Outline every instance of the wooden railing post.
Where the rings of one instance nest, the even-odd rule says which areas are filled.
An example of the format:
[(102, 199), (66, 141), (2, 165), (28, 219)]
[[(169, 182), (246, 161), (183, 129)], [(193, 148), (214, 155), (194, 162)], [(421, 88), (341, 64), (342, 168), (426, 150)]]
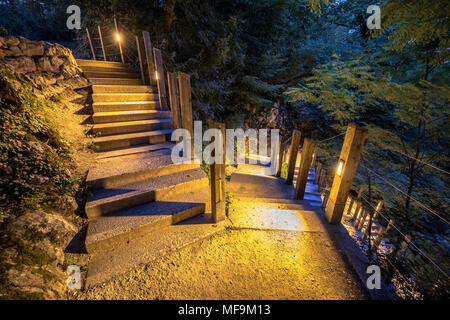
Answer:
[(337, 165), (337, 167), (332, 186), (330, 191), (329, 204), (326, 209), (325, 216), (326, 220), (331, 224), (339, 224), (341, 221), (347, 197), (353, 182), (353, 179), (357, 169), (359, 161), (367, 134), (367, 129), (362, 128), (350, 123), (347, 129), (345, 139)]
[(380, 228), (375, 239), (374, 243), (374, 247), (377, 248), (380, 244), (382, 240), (387, 233), (390, 229), (393, 223), (393, 219), (389, 220), (388, 224), (386, 228), (387, 229), (383, 229), (383, 227), (380, 227)]
[(148, 74), (149, 78), (148, 78), (150, 86), (155, 86), (157, 85), (155, 75), (155, 71), (153, 55), (153, 50), (150, 37), (149, 32), (145, 31), (143, 31), (143, 35), (145, 54), (147, 65)]
[[(225, 171), (226, 146), (225, 135), (225, 124), (216, 122), (209, 120), (209, 129), (215, 128), (220, 130), (222, 134), (221, 141), (219, 141), (220, 146), (222, 149), (222, 163), (217, 163), (217, 161), (210, 165), (210, 172), (211, 178), (210, 182), (211, 186), (211, 200), (212, 218), (214, 223), (216, 223), (224, 220), (226, 215), (226, 193), (225, 184), (226, 180)], [(216, 156), (216, 149), (214, 149), (212, 156)]]
[(303, 145), (300, 164), (298, 172), (296, 185), (294, 197), (295, 200), (303, 200), (309, 173), (312, 161), (313, 154), (314, 152), (315, 142), (310, 139), (305, 138)]
[(278, 158), (276, 174), (276, 177), (280, 177), (281, 176), (281, 172), (283, 165), (284, 161), (285, 147), (285, 143), (282, 142), (281, 136), (280, 135), (279, 141), (279, 145), (278, 154), (279, 152)]
[[(182, 128), (188, 130), (190, 134), (192, 140), (194, 137), (194, 133), (192, 111), (191, 90), (190, 81), (190, 77), (187, 73), (178, 72), (177, 76), (178, 80), (180, 103), (181, 118)], [(191, 143), (191, 155), (194, 155), (194, 145), (195, 144)]]
[(288, 166), (286, 181), (287, 184), (292, 184), (294, 176), (297, 157), (299, 150), (300, 141), (301, 137), (301, 132), (297, 130), (293, 130), (293, 134), (292, 136), (290, 152)]
[(377, 216), (382, 207), (383, 203), (382, 201), (379, 201), (373, 213), (371, 218), (370, 219), (370, 214), (367, 220), (367, 224), (363, 231), (363, 235), (362, 239), (364, 242), (367, 238), (369, 234), (374, 220)]
[(144, 70), (143, 59), (141, 49), (140, 41), (138, 36), (135, 36), (136, 41), (136, 45), (137, 49), (139, 62), (140, 70), (142, 84), (145, 85), (145, 77)]
[[(153, 48), (153, 52), (155, 64), (156, 72), (155, 70), (155, 75), (158, 89), (160, 106), (160, 110), (168, 110), (167, 99), (165, 83), (165, 73), (164, 71), (162, 55), (160, 50), (156, 48)], [(189, 87), (189, 92), (190, 90), (190, 85)]]
[(320, 177), (322, 166), (323, 165), (319, 162), (316, 168), (315, 173), (315, 180), (314, 182), (317, 186), (320, 178)]
[(182, 127), (180, 105), (180, 99), (178, 83), (177, 73), (172, 73), (168, 72), (167, 74), (168, 80), (169, 98), (173, 130), (175, 130)]
[(88, 39), (90, 46), (93, 59), (93, 60), (97, 60), (96, 58), (95, 49), (93, 44), (91, 35), (89, 30), (86, 26), (86, 31)]
[(104, 61), (107, 61), (107, 57), (104, 43), (103, 38), (102, 30), (101, 29), (100, 25), (98, 25), (98, 31), (101, 44), (102, 51), (104, 59)]
[(125, 63), (122, 47), (121, 41), (122, 41), (118, 27), (117, 21), (115, 15), (114, 17), (114, 23), (116, 34), (116, 36), (119, 36), (119, 38), (117, 38), (117, 40), (119, 47), (121, 59), (122, 63)]

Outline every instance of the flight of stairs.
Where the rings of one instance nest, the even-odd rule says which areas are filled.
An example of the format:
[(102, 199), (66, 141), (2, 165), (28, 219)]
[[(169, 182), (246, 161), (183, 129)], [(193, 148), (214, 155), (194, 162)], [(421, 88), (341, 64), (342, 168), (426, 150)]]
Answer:
[[(145, 263), (163, 253), (184, 245), (183, 236), (190, 241), (212, 233), (209, 224), (199, 225), (198, 220), (210, 215), (210, 191), (208, 178), (198, 164), (172, 163), (171, 152), (174, 144), (169, 141), (172, 130), (170, 111), (160, 111), (157, 88), (142, 85), (139, 75), (122, 63), (85, 60), (76, 60), (92, 87), (93, 132), (96, 136), (94, 142), (98, 156), (96, 163), (89, 171), (87, 178), (88, 194), (85, 211), (89, 221), (86, 234), (85, 245), (88, 253), (93, 255), (88, 267), (87, 284), (92, 285), (108, 280), (109, 275), (113, 276), (127, 271), (138, 264)], [(185, 221), (195, 221), (180, 228), (179, 224)], [(152, 258), (142, 254), (152, 252)], [(174, 245), (175, 236), (179, 241)]]
[(157, 88), (143, 85), (139, 74), (133, 71), (126, 65), (121, 63), (90, 60), (76, 60), (84, 74), (91, 84), (92, 93), (91, 95), (93, 114), (92, 118), (94, 123), (92, 130), (95, 136), (93, 143), (97, 151), (106, 151), (126, 147), (140, 145), (160, 143), (170, 139), (171, 127), (170, 110), (159, 110), (159, 105)]

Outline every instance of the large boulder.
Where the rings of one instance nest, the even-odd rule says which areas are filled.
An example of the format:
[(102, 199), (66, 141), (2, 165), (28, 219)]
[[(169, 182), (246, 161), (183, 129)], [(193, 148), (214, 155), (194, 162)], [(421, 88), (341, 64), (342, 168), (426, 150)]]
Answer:
[(19, 46), (25, 56), (40, 56), (44, 55), (44, 45), (38, 42), (24, 41), (25, 42), (21, 42)]
[(15, 58), (9, 57), (5, 58), (5, 63), (13, 68), (16, 72), (20, 73), (24, 73), (33, 72), (37, 70), (34, 60), (30, 57), (20, 56), (22, 57), (13, 57)]
[(17, 38), (13, 36), (8, 36), (4, 38), (4, 41), (8, 47), (13, 46), (18, 46), (20, 44), (20, 40)]

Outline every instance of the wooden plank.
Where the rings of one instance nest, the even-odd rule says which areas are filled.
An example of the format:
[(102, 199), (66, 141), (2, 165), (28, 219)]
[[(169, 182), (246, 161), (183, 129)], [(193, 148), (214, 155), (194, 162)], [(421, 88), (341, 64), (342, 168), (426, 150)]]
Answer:
[(156, 48), (153, 48), (153, 52), (156, 70), (155, 72), (158, 89), (160, 106), (160, 110), (164, 110), (162, 111), (168, 110), (167, 99), (166, 89), (165, 84), (165, 74), (163, 66), (163, 62), (162, 55), (160, 50)]
[(101, 47), (103, 55), (104, 61), (107, 61), (107, 57), (104, 43), (102, 32), (100, 25), (98, 25), (98, 29), (99, 37), (101, 43)]
[[(178, 81), (179, 93), (180, 99), (180, 103), (181, 119), (182, 127), (190, 132), (192, 140), (194, 137), (193, 121), (192, 112), (191, 87), (190, 84), (190, 75), (180, 72), (179, 71), (177, 75)], [(191, 142), (191, 155), (194, 155), (193, 144)]]
[(286, 144), (283, 142), (282, 141), (281, 136), (279, 140), (278, 158), (276, 174), (276, 177), (280, 177), (284, 161), (284, 153)]
[(367, 129), (362, 128), (350, 123), (347, 129), (346, 135), (337, 166), (339, 167), (340, 163), (342, 163), (340, 174), (335, 173), (333, 183), (330, 192), (329, 205), (327, 208), (325, 216), (327, 221), (331, 224), (339, 224), (341, 221), (346, 202), (358, 165), (367, 134)]
[[(120, 41), (118, 38), (118, 44), (120, 52), (121, 59), (122, 63), (125, 63), (122, 47), (122, 43), (121, 45), (122, 40), (120, 37)], [(116, 18), (114, 15), (114, 23), (116, 34), (120, 36), (120, 35)]]
[(143, 31), (143, 35), (145, 54), (147, 64), (148, 78), (150, 85), (155, 86), (157, 85), (155, 75), (155, 71), (153, 55), (153, 50), (150, 37), (149, 32), (145, 31)]
[(290, 153), (289, 158), (287, 175), (286, 182), (288, 184), (292, 184), (294, 175), (296, 162), (299, 149), (300, 142), (301, 136), (301, 132), (297, 130), (294, 130), (293, 133), (291, 143)]
[(86, 31), (88, 39), (90, 46), (93, 59), (93, 60), (97, 60), (96, 57), (94, 46), (92, 40), (92, 38), (90, 32), (88, 28), (86, 28)]
[[(225, 128), (225, 124), (216, 122), (209, 120), (209, 128), (212, 129), (212, 128), (219, 129), (222, 133), (222, 139), (221, 143), (222, 151), (222, 163), (215, 163), (210, 165), (211, 185), (211, 205), (213, 222), (216, 223), (221, 221), (225, 219), (226, 215), (226, 190), (225, 161), (226, 153)], [(214, 157), (216, 153), (214, 149), (213, 155)]]
[(136, 44), (138, 55), (140, 69), (141, 79), (142, 80), (142, 84), (145, 85), (145, 77), (144, 70), (143, 59), (141, 49), (140, 41), (138, 36), (135, 36), (136, 40)]
[(169, 98), (173, 130), (177, 129), (182, 128), (181, 116), (180, 105), (180, 100), (178, 84), (177, 73), (172, 73), (168, 72), (167, 75), (168, 80)]
[(294, 197), (294, 200), (303, 200), (304, 198), (305, 191), (309, 173), (312, 161), (315, 145), (314, 141), (306, 138), (303, 145), (300, 164), (298, 172), (296, 185)]

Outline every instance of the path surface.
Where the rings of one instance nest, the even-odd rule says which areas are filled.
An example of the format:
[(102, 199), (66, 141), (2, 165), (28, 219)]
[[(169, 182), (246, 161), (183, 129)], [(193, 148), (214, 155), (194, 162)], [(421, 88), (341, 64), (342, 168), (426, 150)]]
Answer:
[[(260, 172), (242, 166), (239, 174), (251, 174), (246, 177), (234, 175), (239, 179), (231, 179), (228, 189), (241, 191), (233, 201), (229, 214), (231, 225), (210, 238), (196, 244), (168, 254), (121, 276), (101, 285), (92, 287), (82, 293), (80, 299), (290, 299), (367, 299), (360, 281), (342, 251), (342, 237), (346, 235), (346, 230), (341, 226), (331, 226), (325, 223), (320, 208), (316, 203), (292, 201), (284, 183), (281, 179), (273, 179), (267, 189), (263, 189), (261, 194), (256, 193), (249, 198), (240, 185), (244, 180), (247, 186), (250, 180), (261, 181)], [(273, 198), (266, 198), (267, 190), (271, 191)]]
[(281, 231), (227, 230), (196, 246), (173, 253), (146, 266), (138, 268), (126, 275), (106, 284), (89, 290), (83, 294), (82, 298), (93, 299), (361, 299), (365, 298), (358, 282), (339, 253), (330, 238), (323, 234), (286, 231)]

